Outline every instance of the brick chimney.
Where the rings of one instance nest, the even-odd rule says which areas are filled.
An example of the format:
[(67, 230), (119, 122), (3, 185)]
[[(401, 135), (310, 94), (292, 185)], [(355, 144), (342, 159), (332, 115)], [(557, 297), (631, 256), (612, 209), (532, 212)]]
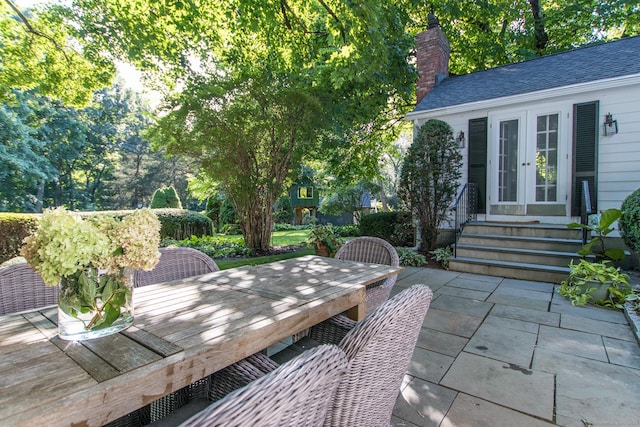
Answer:
[(435, 15), (429, 13), (428, 22), (428, 29), (416, 35), (416, 55), (417, 67), (419, 75), (416, 90), (417, 104), (421, 101), (427, 93), (443, 79), (448, 77), (448, 65), (450, 53), (450, 46), (448, 40), (444, 34)]

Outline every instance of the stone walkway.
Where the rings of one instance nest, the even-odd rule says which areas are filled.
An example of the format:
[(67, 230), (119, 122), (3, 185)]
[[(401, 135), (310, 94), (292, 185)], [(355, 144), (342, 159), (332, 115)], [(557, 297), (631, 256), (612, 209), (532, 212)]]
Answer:
[(554, 292), (553, 284), (420, 268), (407, 268), (400, 276), (392, 295), (416, 283), (427, 284), (435, 293), (394, 411), (393, 426), (488, 427), (504, 426), (517, 427), (558, 425), (576, 427), (595, 426), (640, 426), (640, 348), (622, 312), (594, 307), (573, 307), (566, 299)]

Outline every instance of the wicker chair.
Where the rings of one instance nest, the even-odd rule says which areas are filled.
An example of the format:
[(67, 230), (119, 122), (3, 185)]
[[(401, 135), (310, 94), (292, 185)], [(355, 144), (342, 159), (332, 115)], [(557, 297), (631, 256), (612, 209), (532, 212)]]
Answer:
[[(328, 412), (325, 426), (345, 426), (349, 425), (368, 426), (389, 425), (392, 412), (402, 380), (414, 350), (423, 321), (431, 302), (433, 292), (427, 285), (414, 285), (381, 305), (358, 324), (339, 315), (311, 328), (310, 338), (323, 343), (339, 343), (349, 358), (349, 368), (338, 387), (334, 401)], [(263, 376), (277, 365), (262, 353), (257, 353), (212, 375), (211, 380), (210, 398), (214, 399), (231, 390)]]
[[(195, 249), (183, 247), (159, 248), (161, 255), (158, 263), (152, 271), (135, 270), (133, 280), (134, 286), (139, 287), (159, 283), (172, 281), (204, 274), (220, 270), (215, 261), (202, 252)], [(124, 425), (136, 425), (136, 421), (128, 421), (137, 418), (144, 420), (148, 418), (151, 422), (159, 420), (172, 413), (189, 402), (198, 399), (207, 399), (209, 387), (209, 377), (197, 381), (186, 387), (157, 400), (146, 407), (127, 416)], [(122, 424), (116, 423), (113, 426)]]
[(205, 254), (195, 249), (182, 247), (159, 248), (161, 254), (159, 262), (153, 270), (149, 271), (145, 271), (139, 270), (135, 271), (133, 280), (136, 287), (171, 281), (200, 275), (220, 270), (215, 261)]
[(19, 263), (0, 268), (0, 315), (23, 311), (56, 304), (58, 299), (58, 286), (45, 286), (41, 276), (26, 263)]
[[(394, 247), (386, 241), (382, 239), (374, 237), (359, 237), (345, 243), (335, 254), (336, 259), (364, 262), (396, 266), (400, 265), (399, 257)], [(372, 284), (367, 287), (366, 298), (366, 312), (368, 313), (386, 301), (389, 297), (391, 290), (397, 279), (397, 275), (393, 275), (383, 281)]]
[(182, 424), (182, 426), (266, 426), (321, 426), (325, 419), (326, 413), (339, 383), (347, 368), (347, 360), (342, 350), (335, 346), (324, 345), (312, 349), (291, 360), (268, 374), (214, 403)]

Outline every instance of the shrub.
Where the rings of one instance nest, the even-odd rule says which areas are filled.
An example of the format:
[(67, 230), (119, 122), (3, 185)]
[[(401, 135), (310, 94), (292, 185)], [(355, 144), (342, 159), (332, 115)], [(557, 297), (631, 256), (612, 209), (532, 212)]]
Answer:
[(422, 266), (427, 263), (425, 256), (417, 252), (410, 248), (402, 247), (395, 247), (399, 257), (401, 266), (407, 266), (418, 267)]
[(154, 192), (150, 206), (151, 209), (160, 209), (167, 208), (182, 209), (182, 205), (180, 200), (174, 187), (170, 186), (158, 189)]
[(625, 199), (621, 207), (622, 215), (618, 222), (621, 235), (628, 248), (640, 254), (640, 189), (635, 191)]
[(274, 225), (274, 231), (287, 231), (301, 229), (307, 228), (302, 226), (297, 226), (287, 223), (277, 223), (275, 224)]
[(360, 235), (360, 233), (359, 226), (355, 225), (341, 225), (337, 226), (334, 226), (334, 230), (337, 236), (340, 237), (356, 237)]
[(221, 227), (220, 231), (222, 234), (229, 235), (234, 235), (241, 234), (241, 230), (239, 225), (237, 224), (225, 224)]
[(404, 211), (395, 211), (393, 212), (382, 212), (366, 215), (361, 218), (359, 227), (360, 235), (367, 236), (378, 237), (386, 240), (394, 246), (413, 246), (414, 232), (411, 213)]
[(450, 126), (444, 121), (431, 119), (427, 121), (419, 130), (403, 161), (399, 187), (399, 195), (406, 206), (412, 210), (419, 224), (422, 250), (432, 250), (436, 247), (440, 228), (449, 213), (450, 206), (455, 198), (461, 175), (462, 157)]
[(449, 260), (453, 254), (450, 246), (444, 246), (446, 247), (441, 247), (429, 252), (433, 256), (435, 261), (439, 263), (444, 269), (448, 269), (449, 264)]
[(222, 205), (224, 202), (224, 196), (217, 192), (208, 197), (205, 208), (205, 215), (211, 219), (213, 224), (214, 230), (219, 230), (220, 225), (220, 212)]
[[(226, 234), (223, 230), (225, 225), (232, 224), (237, 225), (239, 221), (235, 210), (232, 204), (229, 199), (225, 199), (220, 208), (219, 221), (218, 228), (219, 226), (220, 231)], [(234, 234), (239, 234), (237, 233), (231, 233)]]
[(251, 251), (246, 247), (242, 238), (237, 238), (233, 239), (208, 236), (199, 237), (191, 236), (191, 238), (178, 241), (174, 240), (167, 240), (163, 242), (163, 246), (176, 246), (193, 248), (199, 250), (212, 258), (222, 258), (247, 256), (251, 255)]
[(20, 248), (25, 237), (33, 233), (37, 228), (40, 215), (36, 214), (0, 213), (0, 263), (18, 256)]
[(202, 214), (191, 211), (179, 209), (159, 209), (154, 211), (161, 223), (161, 229), (160, 234), (163, 239), (168, 238), (178, 240), (189, 238), (192, 236), (198, 236), (211, 235), (213, 227), (211, 219)]
[(293, 222), (294, 214), (293, 206), (292, 206), (290, 198), (287, 196), (283, 196), (276, 202), (276, 210), (274, 216), (274, 222), (279, 223), (291, 224)]

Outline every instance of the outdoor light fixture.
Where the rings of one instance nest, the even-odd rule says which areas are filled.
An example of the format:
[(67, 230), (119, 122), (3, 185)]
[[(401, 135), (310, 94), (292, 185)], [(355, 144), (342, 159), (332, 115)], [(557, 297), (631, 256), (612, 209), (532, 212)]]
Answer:
[(456, 139), (460, 148), (464, 148), (465, 146), (465, 135), (463, 131), (461, 130), (458, 135)]
[(614, 120), (611, 113), (607, 113), (605, 117), (604, 128), (604, 136), (616, 134), (618, 133), (618, 127), (617, 120)]

